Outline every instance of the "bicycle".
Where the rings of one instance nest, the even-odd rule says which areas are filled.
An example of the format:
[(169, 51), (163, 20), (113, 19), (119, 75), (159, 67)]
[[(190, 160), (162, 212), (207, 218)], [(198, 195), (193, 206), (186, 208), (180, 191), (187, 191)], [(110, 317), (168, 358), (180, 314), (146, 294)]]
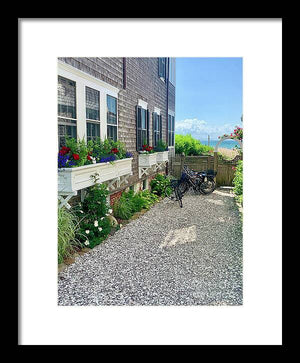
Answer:
[(182, 198), (183, 195), (182, 194), (179, 188), (180, 180), (174, 179), (172, 180), (170, 180), (170, 187), (167, 187), (165, 190), (165, 196), (169, 198), (170, 200), (174, 201), (178, 201), (181, 208), (183, 207)]
[(206, 195), (211, 193), (215, 190), (216, 186), (214, 179), (217, 173), (213, 170), (202, 171), (198, 172), (190, 169), (185, 165), (183, 169), (183, 172), (181, 177), (179, 186), (182, 196), (191, 188), (196, 194), (200, 193)]

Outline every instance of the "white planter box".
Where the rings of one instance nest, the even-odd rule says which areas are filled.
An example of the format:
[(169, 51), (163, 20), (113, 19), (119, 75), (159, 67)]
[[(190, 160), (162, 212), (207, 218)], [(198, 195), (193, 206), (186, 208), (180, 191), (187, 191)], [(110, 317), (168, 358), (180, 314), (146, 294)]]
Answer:
[(168, 151), (164, 151), (162, 152), (157, 152), (157, 162), (161, 163), (162, 162), (168, 161)]
[(128, 175), (132, 175), (132, 158), (125, 158), (127, 159), (115, 160), (112, 165), (110, 162), (104, 163), (100, 163), (88, 165), (72, 168), (64, 168), (58, 169), (58, 194), (71, 193), (94, 185), (94, 180), (91, 176), (98, 173), (97, 178), (98, 177), (97, 183), (101, 183), (121, 176)]
[(139, 167), (147, 168), (152, 166), (152, 165), (156, 164), (157, 160), (157, 153), (153, 153), (151, 154), (139, 154)]

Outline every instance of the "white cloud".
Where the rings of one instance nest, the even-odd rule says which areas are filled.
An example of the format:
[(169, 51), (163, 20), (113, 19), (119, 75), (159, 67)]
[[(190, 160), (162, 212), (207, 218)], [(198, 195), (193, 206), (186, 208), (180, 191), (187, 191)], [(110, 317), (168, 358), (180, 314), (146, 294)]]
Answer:
[(191, 119), (187, 119), (178, 121), (175, 122), (175, 133), (183, 135), (190, 134), (197, 139), (203, 140), (207, 139), (208, 134), (212, 140), (217, 140), (218, 136), (222, 136), (224, 134), (229, 134), (233, 131), (235, 126), (239, 124), (235, 123), (229, 123), (222, 125), (215, 125), (211, 124), (204, 120), (200, 120), (196, 118)]

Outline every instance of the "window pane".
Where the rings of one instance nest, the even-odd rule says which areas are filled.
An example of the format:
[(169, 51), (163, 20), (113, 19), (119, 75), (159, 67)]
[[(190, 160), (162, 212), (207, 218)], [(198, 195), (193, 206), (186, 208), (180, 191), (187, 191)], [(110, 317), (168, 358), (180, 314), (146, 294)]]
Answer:
[(171, 130), (171, 115), (168, 115), (168, 130)]
[(117, 99), (111, 96), (107, 95), (107, 122), (108, 124), (117, 125)]
[(58, 76), (58, 115), (63, 117), (76, 118), (76, 83), (73, 81), (66, 79), (62, 77)]
[(143, 109), (141, 111), (141, 127), (142, 129), (146, 129), (146, 111), (147, 110)]
[(71, 138), (77, 138), (77, 129), (75, 125), (58, 125), (58, 134), (59, 148), (62, 148), (60, 147), (65, 146), (65, 136), (67, 136)]
[(147, 134), (146, 130), (142, 130), (141, 132), (142, 138), (142, 145), (147, 144)]
[(139, 151), (142, 147), (142, 139), (141, 130), (138, 129), (137, 132), (137, 148)]
[(100, 108), (99, 104), (100, 92), (91, 88), (87, 87), (86, 88), (86, 118), (89, 119), (96, 120), (100, 120)]
[(172, 116), (172, 131), (176, 130), (175, 129), (175, 118), (176, 117)]
[(107, 128), (107, 138), (113, 140), (113, 141), (117, 141), (117, 126), (112, 126), (108, 125)]
[(95, 138), (100, 137), (100, 124), (98, 123), (93, 123), (87, 122), (87, 141), (97, 139)]

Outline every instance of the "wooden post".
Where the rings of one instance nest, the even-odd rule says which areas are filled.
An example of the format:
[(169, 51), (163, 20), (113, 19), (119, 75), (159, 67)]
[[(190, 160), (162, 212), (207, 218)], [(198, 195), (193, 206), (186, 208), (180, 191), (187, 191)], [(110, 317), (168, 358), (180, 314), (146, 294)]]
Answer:
[[(218, 168), (218, 152), (214, 152), (214, 171), (217, 172)], [(216, 177), (215, 175), (214, 180), (216, 183)]]
[(181, 159), (180, 172), (180, 177), (181, 175), (185, 161), (185, 155), (183, 152), (181, 155)]

